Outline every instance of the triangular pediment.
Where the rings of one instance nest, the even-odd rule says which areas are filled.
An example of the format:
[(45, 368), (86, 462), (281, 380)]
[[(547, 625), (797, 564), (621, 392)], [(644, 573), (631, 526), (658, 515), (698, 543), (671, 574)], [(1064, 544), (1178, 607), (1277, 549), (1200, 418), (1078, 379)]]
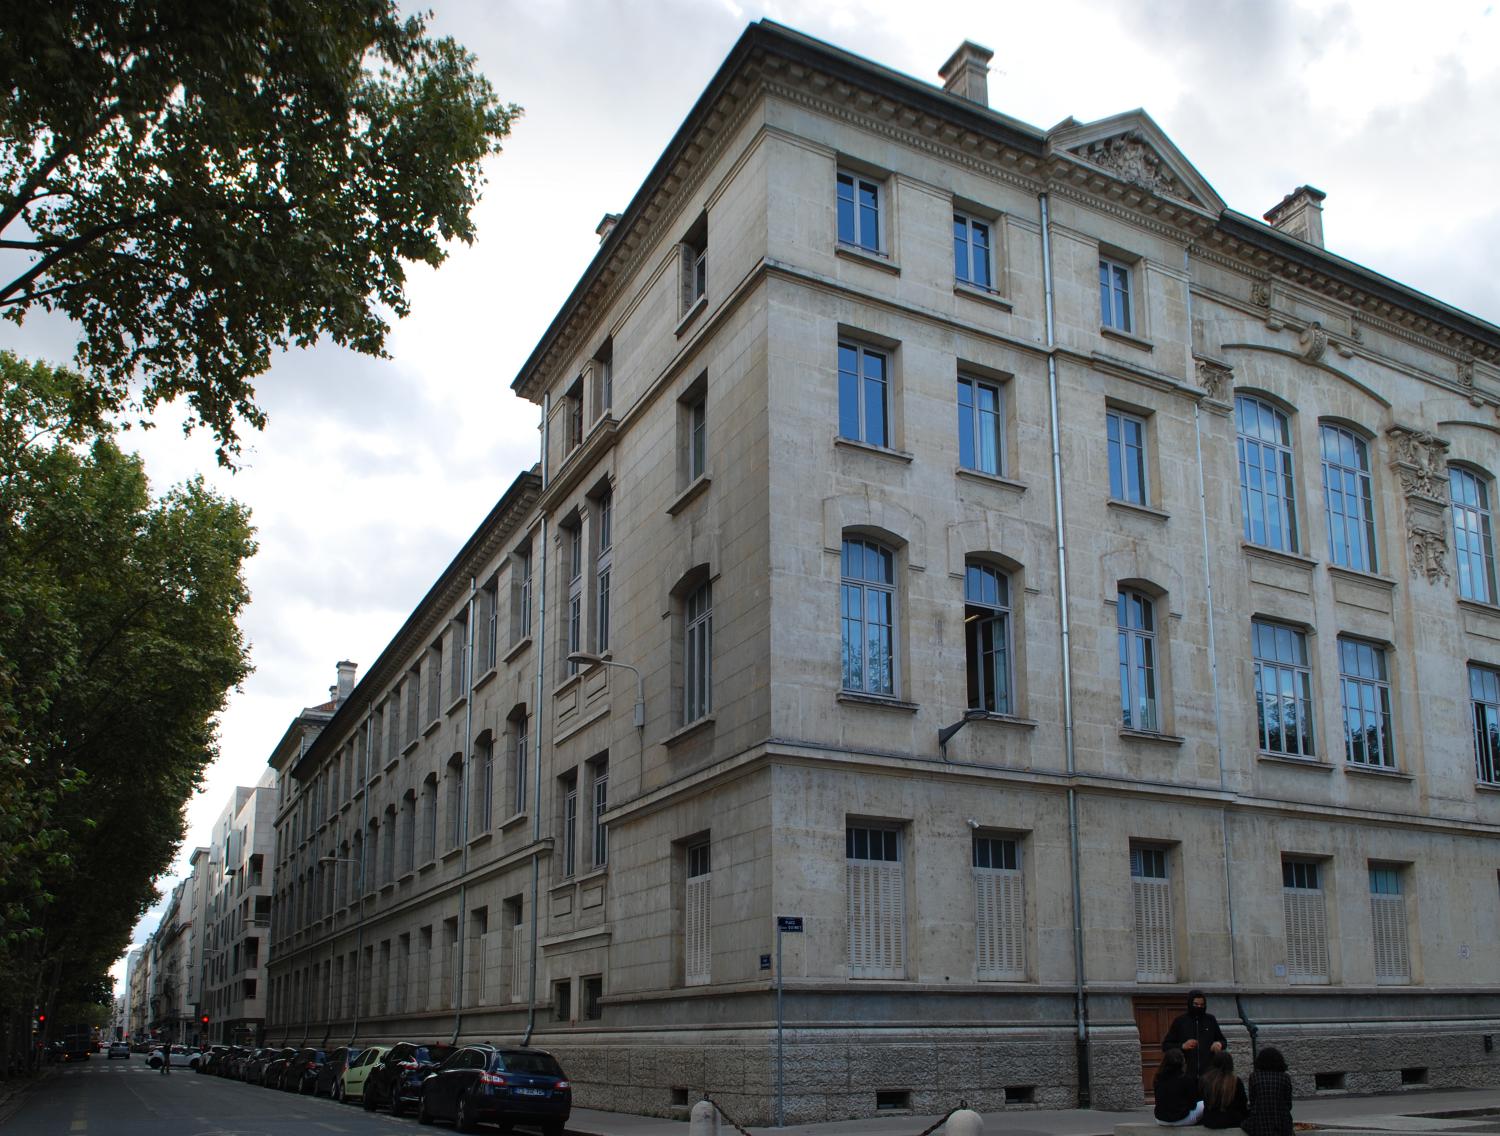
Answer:
[(1160, 197), (1174, 198), (1217, 215), (1226, 207), (1224, 201), (1144, 110), (1134, 110), (1090, 123), (1079, 123), (1069, 118), (1048, 132), (1048, 152), (1095, 167), (1111, 176)]

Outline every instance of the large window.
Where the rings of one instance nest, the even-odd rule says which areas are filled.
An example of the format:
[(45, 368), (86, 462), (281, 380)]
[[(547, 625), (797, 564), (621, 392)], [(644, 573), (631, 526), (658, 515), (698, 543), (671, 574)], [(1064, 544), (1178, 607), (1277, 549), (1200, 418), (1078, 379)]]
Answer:
[(1011, 676), (1011, 615), (1009, 578), (996, 567), (969, 561), (965, 568), (965, 603), (964, 614), (968, 707), (990, 713), (1009, 714), (1014, 712)]
[(986, 290), (992, 290), (994, 277), (992, 255), (991, 227), (989, 222), (956, 211), (953, 216), (955, 279)]
[(684, 723), (690, 723), (706, 717), (712, 711), (712, 649), (713, 617), (711, 583), (706, 581), (687, 596), (684, 626), (684, 694), (683, 715)]
[(1288, 417), (1268, 402), (1248, 395), (1236, 396), (1237, 452), (1244, 538), (1248, 543), (1289, 552), (1298, 552), (1291, 439)]
[(846, 864), (849, 968), (850, 978), (905, 978), (905, 927), (904, 882), (900, 831), (894, 828), (853, 826), (846, 828)]
[(523, 706), (514, 711), (510, 719), (511, 737), (511, 763), (512, 815), (518, 815), (527, 812), (527, 775), (529, 742), (527, 716)]
[(571, 676), (579, 672), (579, 664), (571, 659), (572, 654), (582, 651), (583, 639), (583, 539), (582, 526), (576, 522), (561, 527), (567, 560), (567, 602), (564, 630), (564, 673)]
[(598, 551), (596, 559), (595, 586), (596, 608), (595, 634), (596, 651), (601, 654), (609, 650), (610, 643), (612, 557), (613, 493), (606, 489), (595, 501), (597, 517), (596, 530)]
[(1355, 764), (1395, 768), (1395, 758), (1390, 695), (1385, 651), (1378, 646), (1361, 640), (1341, 637), (1338, 641), (1341, 695), (1347, 760)]
[(1450, 495), (1454, 529), (1454, 557), (1458, 575), (1459, 594), (1462, 598), (1485, 603), (1495, 603), (1497, 599), (1493, 529), (1489, 485), (1475, 473), (1461, 467), (1450, 467)]
[(841, 574), (842, 687), (846, 690), (875, 695), (893, 696), (896, 691), (894, 554), (874, 541), (848, 537), (843, 542)]
[(1299, 757), (1314, 757), (1311, 675), (1304, 632), (1284, 625), (1257, 620), (1252, 624), (1258, 740), (1259, 749), (1269, 753)]
[(711, 900), (712, 896), (710, 842), (704, 841), (688, 845), (685, 850), (686, 870), (684, 913), (684, 980), (686, 985), (707, 985), (711, 980)]
[(882, 447), (890, 446), (888, 357), (885, 353), (854, 343), (840, 341), (838, 349), (839, 386), (839, 434), (843, 437)]
[(1375, 542), (1371, 481), (1367, 443), (1348, 428), (1324, 423), (1320, 429), (1323, 480), (1332, 564), (1373, 573), (1376, 569)]
[(981, 981), (1014, 981), (1026, 978), (1026, 939), (1025, 896), (1018, 841), (1009, 838), (975, 835), (972, 845), (972, 854), (975, 897), (976, 953), (976, 976)]
[(493, 822), (494, 778), (494, 744), (492, 739), (487, 735), (476, 744), (475, 753), (475, 762), (478, 769), (478, 783), (476, 787), (476, 832), (481, 833), (490, 832)]
[(460, 754), (454, 754), (449, 760), (447, 770), (447, 789), (448, 847), (452, 849), (460, 847), (464, 837), (464, 820), (463, 813), (464, 791), (464, 760)]
[(513, 554), (511, 563), (512, 577), (512, 640), (517, 643), (531, 635), (532, 586), (532, 555), (530, 541)]
[(1133, 898), (1137, 969), (1137, 982), (1175, 982), (1177, 978), (1175, 962), (1175, 921), (1167, 849), (1159, 846), (1133, 846), (1130, 850), (1130, 866)]
[(1370, 863), (1369, 876), (1372, 912), (1372, 935), (1374, 951), (1376, 982), (1382, 984), (1407, 984), (1411, 979), (1407, 927), (1407, 915), (1402, 886), (1402, 870), (1399, 865)]
[(1500, 785), (1500, 670), (1472, 664), (1468, 668), (1469, 676), (1477, 778), (1482, 784)]
[(1110, 497), (1115, 500), (1142, 505), (1149, 504), (1149, 491), (1146, 462), (1146, 423), (1142, 418), (1119, 411), (1111, 410), (1106, 415), (1110, 487)]
[(962, 468), (998, 475), (1004, 471), (1003, 424), (1004, 406), (1002, 389), (999, 384), (960, 374), (957, 381), (959, 463)]
[(1283, 892), (1288, 980), (1293, 983), (1328, 983), (1329, 977), (1326, 906), (1322, 880), (1322, 864), (1317, 861), (1287, 858), (1283, 860)]
[(592, 849), (592, 866), (596, 868), (604, 866), (607, 862), (607, 828), (603, 819), (608, 807), (608, 760), (600, 759), (592, 765), (591, 845)]
[(881, 188), (877, 180), (840, 170), (837, 174), (837, 226), (839, 242), (877, 253), (881, 251)]
[(707, 244), (707, 216), (702, 214), (683, 239), (680, 249), (681, 311), (685, 315), (706, 294)]
[(577, 866), (578, 792), (577, 775), (575, 771), (568, 774), (562, 779), (563, 797), (563, 823), (562, 827), (563, 843), (562, 855), (563, 877), (569, 878), (576, 874)]
[(1099, 263), (1100, 313), (1102, 326), (1127, 333), (1134, 331), (1131, 267), (1121, 262), (1101, 257)]
[(1156, 673), (1156, 625), (1153, 600), (1139, 592), (1123, 589), (1118, 592), (1117, 609), (1118, 655), (1122, 720), (1125, 727), (1146, 731), (1159, 731)]

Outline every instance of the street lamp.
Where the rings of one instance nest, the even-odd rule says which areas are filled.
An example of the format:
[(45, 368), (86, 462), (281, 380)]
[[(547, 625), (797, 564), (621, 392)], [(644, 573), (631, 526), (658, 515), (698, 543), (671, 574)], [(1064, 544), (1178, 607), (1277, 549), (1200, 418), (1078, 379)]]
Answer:
[[(359, 867), (358, 884), (360, 913), (357, 927), (354, 1013), (352, 1018), (350, 1038), (351, 1044), (357, 1036), (361, 1006), (360, 1001), (361, 986), (359, 980), (359, 970), (363, 961), (363, 938), (365, 918), (365, 898), (363, 852), (360, 858), (329, 856), (319, 857), (318, 864), (353, 864)], [(330, 981), (327, 996), (327, 1020), (329, 1024), (325, 1032), (324, 1045), (331, 1030), (333, 990)], [(333, 944), (336, 937), (330, 937), (330, 965), (333, 957)]]
[(988, 713), (984, 709), (970, 708), (965, 711), (962, 718), (954, 724), (941, 728), (938, 732), (938, 741), (942, 760), (947, 761), (946, 747), (951, 738), (970, 722), (988, 717)]
[(637, 729), (643, 728), (645, 720), (644, 684), (640, 670), (631, 664), (616, 661), (591, 652), (575, 651), (566, 656), (569, 664), (590, 666), (599, 665), (629, 670), (635, 675), (637, 694), (634, 710), (634, 724)]

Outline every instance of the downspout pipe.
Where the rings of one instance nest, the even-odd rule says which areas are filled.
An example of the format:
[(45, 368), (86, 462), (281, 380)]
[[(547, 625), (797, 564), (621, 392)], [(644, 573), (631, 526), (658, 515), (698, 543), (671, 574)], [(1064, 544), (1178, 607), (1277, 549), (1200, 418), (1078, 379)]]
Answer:
[[(1228, 783), (1216, 641), (1215, 601), (1202, 438), (1202, 399), (1194, 402), (1195, 446), (1206, 608), (1206, 622), (1216, 750), (1220, 790), (1227, 793)], [(1224, 874), (1224, 888), (1231, 968), (1231, 983), (1235, 990), (1236, 1012), (1250, 1036), (1252, 1057), (1258, 1052), (1258, 1026), (1247, 1015), (1238, 977), (1237, 928), (1234, 901), (1234, 878), (1231, 861), (1230, 813), (1227, 805), (1221, 808), (1221, 839)], [(1189, 338), (1188, 369), (1193, 368), (1192, 347), (1194, 333), (1190, 251), (1185, 248), (1183, 253), (1184, 281)]]
[(362, 811), (358, 885), (360, 890), (360, 910), (356, 940), (356, 962), (354, 972), (354, 1012), (351, 1028), (349, 1045), (357, 1039), (361, 1009), (361, 970), (363, 963), (363, 941), (365, 926), (366, 862), (368, 851), (365, 835), (368, 831), (370, 795), (369, 788), (369, 770), (374, 756), (371, 750), (374, 707), (370, 706), (366, 721), (365, 738), (365, 764), (361, 771)]
[[(1055, 323), (1055, 305), (1051, 258), (1049, 197), (1046, 192), (1039, 194), (1047, 360), (1051, 450), (1056, 540), (1065, 761), (1069, 778), (1076, 774), (1076, 745), (1073, 708), (1067, 548), (1065, 523)], [(1088, 1012), (1086, 994), (1077, 786), (1070, 782), (1067, 793), (1075, 983), (1075, 1036), (1079, 1108), (1090, 1107), (1091, 1085), (1088, 1051)]]
[[(533, 805), (530, 914), (531, 918), (529, 962), (528, 1012), (526, 1029), (520, 1044), (529, 1045), (536, 1027), (539, 927), (539, 853), (537, 849), (541, 839), (541, 771), (544, 679), (546, 658), (547, 570), (548, 526), (544, 513), (540, 519), (539, 534), (540, 554), (534, 575), (537, 607), (536, 660), (532, 733), (533, 755), (532, 769)], [(548, 482), (547, 458), (549, 450), (551, 393), (544, 395), (541, 437), (541, 468), (544, 493)]]
[[(461, 664), (466, 670), (464, 681), (465, 696), (463, 761), (465, 770), (460, 795), (460, 836), (462, 852), (458, 901), (458, 939), (454, 981), (454, 1020), (450, 1042), (456, 1045), (461, 1030), (465, 989), (465, 961), (467, 933), (466, 920), (466, 883), (469, 866), (469, 826), (472, 810), (473, 742), (474, 660), (472, 655), (477, 588), (477, 578), (471, 575), (465, 619), (465, 639)], [(441, 703), (441, 690), (437, 699)]]

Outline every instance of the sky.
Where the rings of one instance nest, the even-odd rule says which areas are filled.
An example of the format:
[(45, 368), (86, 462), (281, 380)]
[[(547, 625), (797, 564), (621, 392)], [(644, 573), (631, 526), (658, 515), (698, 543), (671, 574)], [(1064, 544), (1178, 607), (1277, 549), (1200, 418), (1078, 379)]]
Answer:
[[(188, 838), (162, 891), (179, 879), (193, 846), (205, 844), (235, 785), (254, 785), (292, 716), (326, 699), (340, 658), (368, 667), (515, 476), (538, 456), (538, 409), (512, 395), (509, 384), (596, 251), (599, 219), (624, 207), (747, 24), (767, 17), (922, 80), (938, 83), (937, 70), (964, 38), (992, 48), (991, 107), (1040, 128), (1144, 107), (1231, 207), (1256, 218), (1302, 183), (1323, 189), (1327, 248), (1454, 306), (1500, 324), (1500, 0), (1429, 0), (1418, 19), (1406, 0), (1049, 0), (1044, 4), (948, 0), (788, 0), (757, 5), (715, 0), (432, 0), (432, 28), (467, 45), (502, 99), (525, 107), (502, 154), (490, 160), (474, 245), (456, 247), (441, 269), (413, 268), (409, 281), (411, 315), (394, 326), (384, 361), (325, 346), (281, 355), (256, 385), (268, 428), (248, 438), (238, 471), (218, 470), (207, 433), (183, 434), (174, 410), (160, 414), (161, 429), (127, 433), (159, 491), (198, 473), (252, 508), (261, 551), (246, 567), (253, 600), (243, 620), (255, 671), (233, 695), (219, 725), (221, 755), (187, 808)], [(0, 347), (63, 362), (73, 354), (72, 330), (60, 320), (30, 319), (23, 328), (0, 327)], [(159, 921), (160, 903), (138, 924), (132, 941), (142, 943)]]

